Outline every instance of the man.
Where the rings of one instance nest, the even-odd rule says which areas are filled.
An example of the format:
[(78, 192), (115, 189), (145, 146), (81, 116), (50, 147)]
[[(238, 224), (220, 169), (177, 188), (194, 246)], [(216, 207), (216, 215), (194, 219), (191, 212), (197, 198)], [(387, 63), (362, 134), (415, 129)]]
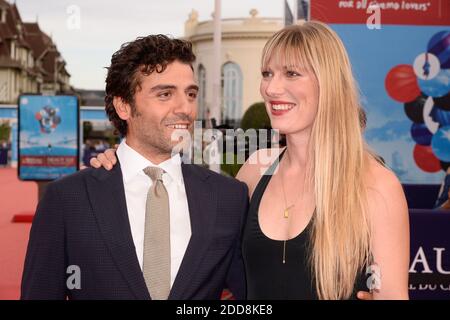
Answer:
[(117, 130), (125, 137), (117, 151), (119, 163), (111, 171), (90, 168), (49, 184), (44, 198), (39, 203), (31, 231), (22, 282), (22, 299), (218, 299), (224, 287), (229, 287), (237, 299), (245, 299), (245, 280), (240, 248), (240, 237), (248, 205), (247, 188), (244, 184), (195, 165), (183, 164), (178, 154), (172, 156), (172, 149), (178, 141), (171, 141), (172, 132), (178, 129), (192, 129), (196, 116), (198, 87), (195, 83), (192, 64), (195, 58), (190, 43), (160, 35), (153, 35), (125, 44), (113, 55), (106, 81), (106, 112)]

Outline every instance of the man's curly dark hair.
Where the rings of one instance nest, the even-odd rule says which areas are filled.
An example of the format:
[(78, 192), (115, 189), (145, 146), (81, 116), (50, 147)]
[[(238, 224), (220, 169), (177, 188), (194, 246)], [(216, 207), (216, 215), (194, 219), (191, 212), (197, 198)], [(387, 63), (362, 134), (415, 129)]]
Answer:
[(191, 66), (195, 60), (195, 56), (192, 50), (192, 44), (184, 40), (170, 38), (164, 35), (159, 34), (138, 38), (134, 41), (123, 44), (119, 50), (113, 54), (110, 67), (108, 69), (106, 84), (105, 109), (109, 119), (122, 136), (126, 136), (127, 130), (127, 123), (118, 116), (114, 107), (113, 102), (114, 97), (119, 97), (126, 103), (130, 104), (133, 113), (135, 109), (134, 94), (141, 89), (141, 75), (149, 75), (153, 72), (161, 73), (166, 69), (167, 65), (176, 60)]

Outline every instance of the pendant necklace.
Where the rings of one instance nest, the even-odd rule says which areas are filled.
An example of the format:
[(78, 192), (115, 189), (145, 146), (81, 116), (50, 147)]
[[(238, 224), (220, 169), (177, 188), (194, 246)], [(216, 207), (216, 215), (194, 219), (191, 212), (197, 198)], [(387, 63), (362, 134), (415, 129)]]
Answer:
[[(287, 199), (285, 191), (284, 186), (283, 176), (281, 170), (279, 172), (281, 181), (283, 194), (284, 200), (285, 208), (283, 211), (283, 216), (286, 220), (287, 219), (290, 217), (289, 214), (289, 210), (290, 210), (295, 207), (300, 197), (300, 193), (301, 195), (300, 191), (295, 201), (292, 205), (288, 205), (287, 203)], [(285, 264), (286, 262), (286, 244), (287, 240), (283, 240), (283, 254), (282, 263)]]

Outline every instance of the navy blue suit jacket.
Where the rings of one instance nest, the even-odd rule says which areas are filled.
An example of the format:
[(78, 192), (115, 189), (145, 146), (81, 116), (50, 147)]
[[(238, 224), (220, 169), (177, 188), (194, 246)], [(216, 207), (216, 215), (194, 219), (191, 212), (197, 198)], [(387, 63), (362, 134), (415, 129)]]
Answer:
[[(21, 299), (151, 299), (137, 257), (129, 223), (121, 170), (119, 163), (110, 172), (103, 169), (86, 169), (49, 184), (44, 197), (39, 203), (30, 233), (30, 238), (23, 273)], [(192, 233), (186, 252), (170, 293), (169, 299), (219, 299), (223, 288), (228, 287), (238, 299), (245, 299), (245, 276), (240, 247), (242, 232), (248, 205), (247, 187), (242, 183), (195, 165), (181, 164), (189, 207)], [(67, 268), (72, 265), (79, 267), (81, 288), (69, 289), (66, 283), (68, 278), (76, 273)]]

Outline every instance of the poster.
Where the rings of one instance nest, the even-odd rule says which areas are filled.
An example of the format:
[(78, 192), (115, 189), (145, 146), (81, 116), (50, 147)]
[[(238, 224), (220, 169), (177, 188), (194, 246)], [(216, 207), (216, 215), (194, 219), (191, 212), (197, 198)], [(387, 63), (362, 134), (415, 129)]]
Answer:
[[(425, 189), (440, 184), (450, 163), (450, 0), (381, 0), (375, 1), (311, 0), (311, 19), (323, 21), (338, 33), (347, 49), (361, 95), (361, 102), (367, 114), (368, 119), (365, 137), (372, 150), (383, 158), (386, 163), (396, 174), (403, 184), (421, 185)], [(440, 211), (410, 208), (411, 245), (409, 279), (409, 293), (411, 299), (448, 299), (450, 295), (450, 263), (448, 230), (450, 225), (450, 216)]]
[(54, 180), (73, 173), (78, 170), (79, 160), (79, 114), (78, 101), (76, 96), (53, 96), (23, 95), (19, 97), (19, 166), (18, 164), (19, 178), (22, 180)]
[[(449, 99), (450, 83), (450, 1), (432, 0), (361, 1), (321, 0), (312, 0), (311, 5), (312, 19), (323, 21), (328, 24), (338, 33), (347, 49), (361, 93), (363, 106), (367, 113), (368, 121), (365, 137), (371, 148), (384, 159), (387, 164), (404, 184), (440, 184), (450, 163), (450, 103)], [(378, 4), (377, 9), (369, 5)]]

